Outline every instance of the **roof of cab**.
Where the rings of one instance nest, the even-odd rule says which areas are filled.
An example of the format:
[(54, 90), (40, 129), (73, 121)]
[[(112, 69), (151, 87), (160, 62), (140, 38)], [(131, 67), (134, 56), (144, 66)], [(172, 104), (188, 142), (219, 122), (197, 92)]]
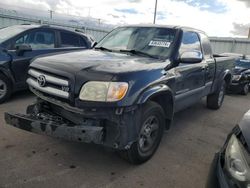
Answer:
[(89, 36), (83, 32), (79, 32), (77, 29), (77, 31), (73, 29), (69, 29), (64, 27), (49, 25), (43, 24), (44, 25), (28, 24), (19, 24), (21, 25), (16, 25), (10, 26), (8, 27), (16, 28), (14, 27), (19, 28), (21, 28), (25, 30), (37, 28), (49, 28), (61, 30), (68, 31), (76, 33), (80, 35)]
[(149, 27), (164, 28), (178, 29), (182, 30), (193, 31), (203, 33), (205, 34), (205, 32), (201, 30), (190, 27), (183, 26), (173, 25), (168, 25), (152, 24), (137, 24), (133, 25), (125, 25), (120, 27)]

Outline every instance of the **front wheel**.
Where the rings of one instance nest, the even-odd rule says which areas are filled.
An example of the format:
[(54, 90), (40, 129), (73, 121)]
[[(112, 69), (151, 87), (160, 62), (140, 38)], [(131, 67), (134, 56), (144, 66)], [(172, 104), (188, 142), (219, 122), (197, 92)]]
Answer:
[(0, 75), (0, 104), (6, 101), (11, 95), (11, 84), (9, 80), (10, 79), (5, 78), (7, 77), (1, 74)]
[(157, 149), (160, 143), (164, 130), (165, 123), (164, 119), (164, 112), (160, 105), (154, 102), (149, 102), (143, 107), (142, 112), (142, 116), (140, 121), (139, 122), (140, 130), (139, 132), (137, 142), (133, 143), (129, 150), (125, 150), (120, 152), (120, 156), (129, 162), (133, 164), (140, 164), (145, 162), (151, 158)]
[(207, 96), (207, 107), (211, 109), (219, 109), (221, 107), (224, 100), (224, 98), (226, 90), (226, 81), (225, 83), (224, 79), (222, 83), (216, 92)]
[(249, 83), (247, 83), (243, 86), (242, 91), (241, 93), (244, 95), (247, 95), (249, 92)]

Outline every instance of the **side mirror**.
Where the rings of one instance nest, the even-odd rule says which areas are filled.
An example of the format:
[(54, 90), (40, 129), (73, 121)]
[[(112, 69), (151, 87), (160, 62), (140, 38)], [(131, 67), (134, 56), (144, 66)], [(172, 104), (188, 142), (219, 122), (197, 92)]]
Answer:
[(20, 44), (22, 45), (17, 45), (16, 48), (16, 52), (17, 56), (23, 56), (24, 52), (31, 51), (32, 51), (32, 49), (30, 45), (26, 44)]
[(185, 51), (187, 52), (183, 52), (180, 57), (180, 59), (179, 59), (181, 63), (191, 63), (189, 64), (196, 63), (200, 63), (202, 60), (202, 52), (198, 51)]
[(8, 50), (7, 49), (2, 47), (1, 45), (0, 48), (0, 52), (8, 53)]

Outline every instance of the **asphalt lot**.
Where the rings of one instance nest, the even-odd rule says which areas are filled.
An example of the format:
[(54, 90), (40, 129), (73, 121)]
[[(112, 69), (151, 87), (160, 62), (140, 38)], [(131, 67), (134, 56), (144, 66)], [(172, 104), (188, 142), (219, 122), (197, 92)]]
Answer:
[(206, 109), (204, 100), (194, 106), (176, 114), (174, 124), (171, 130), (165, 134), (158, 150), (154, 157), (148, 162), (139, 166), (134, 166), (127, 163), (118, 157), (115, 153), (98, 146), (69, 142), (48, 137), (34, 134), (11, 127), (5, 124), (3, 117), (4, 111), (24, 111), (27, 104), (31, 103), (35, 98), (28, 92), (17, 93), (8, 103), (0, 105), (0, 187), (80, 187), (84, 188), (107, 187), (139, 187), (200, 188), (204, 187), (211, 162), (215, 153), (223, 144), (227, 135), (236, 123), (240, 120), (242, 116), (250, 107), (250, 93), (248, 96), (234, 95), (227, 96), (221, 109), (216, 111)]

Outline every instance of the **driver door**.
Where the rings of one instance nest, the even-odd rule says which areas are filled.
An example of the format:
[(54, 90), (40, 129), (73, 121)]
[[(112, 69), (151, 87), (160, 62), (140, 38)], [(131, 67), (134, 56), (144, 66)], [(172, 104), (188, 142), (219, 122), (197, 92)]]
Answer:
[[(11, 67), (14, 74), (15, 79), (17, 83), (17, 87), (25, 87), (26, 85), (27, 74), (28, 68), (32, 59), (40, 55), (48, 54), (51, 53), (56, 52), (56, 34), (53, 30), (42, 28), (40, 29), (36, 29), (22, 34), (17, 37), (13, 40), (12, 49), (14, 50), (9, 50), (9, 53), (12, 55), (13, 59)], [(27, 44), (33, 49), (30, 51), (26, 51), (21, 55), (17, 55), (15, 48), (18, 46), (23, 44)]]
[[(205, 69), (207, 65), (206, 61), (203, 59), (202, 61), (198, 63), (194, 63), (190, 62), (188, 63), (184, 63), (180, 62), (178, 66), (175, 68), (176, 80), (175, 96), (176, 106), (175, 111), (178, 111), (183, 109), (195, 103), (202, 98), (204, 87), (205, 89)], [(198, 34), (194, 32), (190, 32), (188, 31), (183, 33), (182, 43), (180, 48), (179, 51), (179, 55), (186, 51), (188, 52), (193, 51), (198, 51), (202, 52), (200, 40)]]

